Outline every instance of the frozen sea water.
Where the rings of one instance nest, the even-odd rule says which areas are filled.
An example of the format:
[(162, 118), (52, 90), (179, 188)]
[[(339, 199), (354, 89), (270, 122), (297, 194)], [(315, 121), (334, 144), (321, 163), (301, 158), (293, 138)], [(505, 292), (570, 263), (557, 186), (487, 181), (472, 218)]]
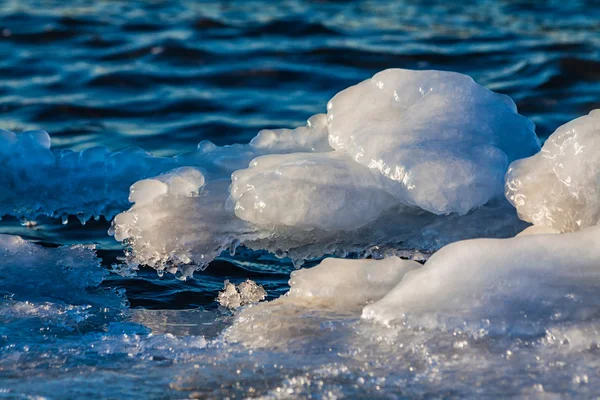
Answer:
[[(0, 398), (268, 398), (480, 398), (484, 397), (589, 398), (598, 395), (598, 302), (594, 259), (598, 245), (594, 158), (585, 156), (595, 147), (590, 111), (599, 108), (599, 7), (592, 2), (481, 1), (468, 7), (443, 0), (425, 3), (377, 1), (338, 2), (254, 1), (236, 3), (180, 1), (149, 2), (101, 1), (46, 2), (26, 0), (0, 4), (0, 127), (21, 136), (0, 132), (0, 232), (13, 235), (0, 237)], [(229, 191), (228, 177), (256, 157), (274, 153), (239, 177), (246, 183), (270, 173), (291, 176), (296, 161), (319, 161), (333, 146), (320, 132), (327, 102), (339, 92), (389, 68), (454, 71), (470, 76), (483, 87), (511, 97), (521, 115), (535, 123), (535, 132), (543, 143), (553, 132), (563, 133), (545, 142), (545, 151), (512, 167), (510, 176), (522, 179), (515, 192), (526, 197), (516, 208), (523, 219), (539, 224), (514, 240), (459, 243), (430, 258), (432, 251), (462, 238), (470, 226), (480, 236), (513, 236), (527, 226), (506, 201), (468, 214), (437, 217), (431, 211), (446, 211), (439, 203), (424, 206), (428, 211), (383, 214), (385, 230), (357, 226), (374, 217), (367, 212), (330, 220), (338, 227), (357, 229), (357, 235), (289, 234), (290, 248), (276, 248), (268, 237), (212, 250), (213, 261), (184, 282), (141, 265), (132, 272), (120, 243), (107, 235), (111, 217), (127, 208), (130, 184), (177, 168), (192, 167), (138, 186), (131, 199), (138, 201), (154, 190), (179, 199), (182, 215), (162, 225), (163, 214), (153, 213), (157, 231), (192, 226), (186, 206), (203, 179), (216, 194)], [(220, 307), (216, 300), (226, 281), (236, 285), (249, 281), (249, 303), (264, 289), (267, 301), (233, 310)], [(296, 213), (289, 220), (276, 213), (259, 217), (239, 210), (241, 224), (272, 223), (310, 228), (322, 222), (319, 215)], [(188, 270), (179, 263), (196, 253), (186, 235), (172, 238), (180, 259), (158, 260), (164, 271)], [(340, 257), (370, 256), (384, 260), (319, 261), (324, 252)], [(290, 142), (295, 127), (301, 127), (308, 141)], [(258, 188), (267, 200), (279, 198), (268, 185)], [(293, 193), (294, 186), (282, 178), (279, 188)], [(286, 155), (292, 146), (311, 156)], [(317, 257), (296, 271), (292, 263)], [(502, 161), (495, 153), (483, 153), (487, 160)], [(559, 232), (574, 236), (532, 236)], [(478, 203), (480, 197), (471, 197), (464, 207)], [(211, 218), (222, 218), (217, 203)], [(453, 173), (441, 168), (439, 178)], [(240, 191), (241, 206), (249, 200)], [(406, 282), (421, 282), (412, 290)], [(312, 114), (311, 127), (303, 126)]]

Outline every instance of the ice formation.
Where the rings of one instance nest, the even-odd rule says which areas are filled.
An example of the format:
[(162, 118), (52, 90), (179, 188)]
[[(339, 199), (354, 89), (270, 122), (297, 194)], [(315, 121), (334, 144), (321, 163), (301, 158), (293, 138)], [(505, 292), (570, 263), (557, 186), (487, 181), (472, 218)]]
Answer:
[[(373, 245), (418, 249), (432, 251), (451, 241), (479, 236), (512, 236), (522, 228), (510, 207), (501, 199), (503, 178), (510, 161), (536, 153), (540, 146), (531, 122), (518, 114), (511, 99), (483, 88), (466, 76), (449, 72), (396, 70), (383, 71), (372, 78), (339, 93), (328, 103), (328, 113), (313, 116), (306, 127), (289, 130), (263, 131), (247, 145), (225, 146), (201, 145), (196, 153), (177, 157), (178, 164), (199, 167), (203, 180), (194, 182), (198, 189), (174, 194), (161, 176), (132, 186), (133, 207), (115, 218), (111, 233), (129, 246), (129, 262), (188, 275), (196, 268), (202, 268), (223, 250), (242, 244), (253, 249), (264, 249), (299, 260), (336, 252), (343, 255), (349, 252), (369, 253)], [(489, 215), (495, 215), (490, 223), (481, 223)], [(172, 171), (169, 176), (180, 175), (181, 171)]]
[[(600, 327), (598, 290), (600, 286), (600, 252), (598, 226), (567, 234), (540, 234), (537, 226), (525, 235), (509, 239), (481, 239), (451, 244), (437, 253), (423, 266), (402, 265), (396, 258), (379, 261), (328, 260), (311, 269), (303, 269), (294, 273), (289, 294), (271, 302), (264, 302), (242, 310), (221, 337), (233, 348), (242, 346), (259, 359), (267, 355), (270, 365), (274, 363), (289, 374), (286, 380), (269, 393), (300, 397), (342, 387), (344, 396), (378, 399), (384, 392), (409, 397), (523, 397), (528, 398), (576, 396), (588, 397), (597, 391), (598, 348)], [(203, 383), (203, 372), (181, 380), (199, 388)], [(367, 268), (382, 279), (374, 286), (365, 274)], [(380, 296), (397, 282), (401, 282), (379, 301)], [(366, 302), (363, 293), (370, 293)], [(389, 324), (373, 323), (370, 319)]]
[(248, 279), (237, 286), (227, 280), (224, 283), (224, 290), (218, 293), (217, 301), (221, 306), (232, 309), (236, 309), (242, 306), (256, 303), (266, 299), (267, 294), (263, 287)]
[(543, 225), (562, 232), (574, 231), (597, 224), (600, 220), (600, 165), (598, 159), (600, 148), (600, 110), (594, 110), (589, 115), (578, 118), (558, 128), (546, 141), (541, 152), (531, 157), (512, 163), (506, 177), (506, 196), (516, 208), (521, 218), (536, 225)]
[(358, 318), (363, 307), (382, 298), (401, 281), (405, 274), (420, 267), (419, 263), (394, 257), (390, 257), (383, 260), (352, 260), (328, 258), (313, 268), (305, 268), (292, 272), (289, 282), (290, 288), (287, 294), (273, 301), (260, 303), (244, 309), (236, 315), (236, 320), (233, 326), (224, 332), (224, 337), (227, 341), (240, 342), (250, 347), (278, 347), (285, 348), (287, 344), (302, 338), (318, 341), (320, 337), (328, 334), (329, 329), (324, 329), (323, 323), (332, 323), (337, 319)]
[(318, 266), (311, 268), (305, 268), (292, 272), (289, 283), (291, 288), (286, 296), (296, 302), (304, 301), (309, 304), (332, 309), (351, 309), (364, 306), (370, 302), (379, 300), (401, 281), (405, 274), (420, 267), (419, 263), (394, 257), (389, 257), (382, 260), (349, 260), (330, 258), (323, 260)]
[(596, 295), (600, 287), (600, 227), (590, 227), (574, 233), (556, 234), (530, 234), (508, 239), (477, 239), (450, 244), (434, 254), (423, 267), (406, 275), (402, 281), (382, 299), (363, 310), (363, 316), (389, 324), (394, 322), (430, 327), (457, 327), (476, 331), (480, 329), (498, 333), (523, 332), (534, 335), (544, 334), (549, 324), (566, 324), (583, 320), (597, 312), (600, 303)]
[(93, 247), (79, 245), (54, 248), (46, 248), (29, 242), (18, 236), (0, 234), (0, 282), (1, 280), (0, 292), (14, 299), (24, 301), (57, 299), (74, 304), (88, 303), (94, 298), (93, 291), (102, 281), (108, 273), (100, 264)]
[(54, 151), (50, 149), (51, 141), (49, 135), (43, 131), (31, 131), (18, 134), (6, 131), (0, 131), (0, 185), (3, 189), (0, 195), (0, 216), (7, 215), (30, 219), (43, 215), (60, 218), (76, 214), (83, 222), (92, 217), (104, 216), (109, 219), (128, 206), (127, 196), (129, 188), (135, 181), (158, 174), (177, 165), (174, 160), (154, 157), (143, 150), (134, 148), (111, 154), (105, 147), (95, 147), (79, 152), (67, 151)]
[(345, 154), (338, 152), (327, 153), (274, 155), (262, 157), (253, 160), (249, 168), (237, 171), (232, 175), (231, 199), (235, 204), (235, 213), (238, 218), (260, 225), (290, 226), (302, 229), (349, 230), (357, 229), (375, 220), (385, 211), (397, 205), (397, 201), (389, 194), (382, 189), (380, 181), (370, 171), (354, 161)]
[(380, 173), (387, 178), (384, 182), (385, 189), (406, 205), (414, 205), (438, 215), (453, 212), (464, 214), (499, 194), (503, 185), (503, 176), (510, 162), (533, 154), (539, 150), (539, 141), (534, 133), (534, 123), (517, 113), (515, 103), (507, 96), (495, 93), (477, 84), (469, 76), (445, 71), (416, 71), (397, 69), (389, 69), (378, 73), (371, 78), (338, 93), (328, 102), (329, 141), (334, 149), (345, 152), (358, 162)]
[[(354, 388), (366, 397), (378, 397), (378, 390), (422, 397), (463, 397), (538, 397), (590, 396), (598, 389), (595, 382), (600, 326), (598, 318), (600, 279), (600, 227), (592, 212), (597, 183), (593, 154), (582, 160), (546, 150), (543, 154), (517, 163), (528, 167), (508, 175), (521, 179), (524, 175), (528, 180), (518, 190), (528, 191), (524, 206), (537, 211), (546, 206), (553, 212), (548, 224), (542, 219), (510, 239), (475, 239), (452, 243), (432, 255), (423, 266), (394, 258), (379, 260), (325, 260), (318, 266), (293, 272), (288, 294), (274, 301), (261, 304), (242, 310), (222, 336), (226, 341), (243, 345), (253, 351), (282, 352), (285, 359), (309, 352), (302, 360), (321, 367), (308, 373), (299, 372), (280, 389), (287, 393), (306, 393), (315, 380), (325, 388), (332, 381)], [(583, 127), (595, 127), (590, 116), (573, 121), (584, 125), (567, 128), (567, 136), (577, 133), (579, 153), (595, 149), (593, 135), (585, 136)], [(583, 191), (585, 210), (574, 206), (571, 195), (577, 189)], [(584, 222), (566, 227), (563, 223), (578, 212)], [(568, 171), (568, 177), (562, 180), (553, 167)], [(377, 381), (355, 380), (357, 376), (373, 376)], [(557, 137), (550, 137), (550, 150), (556, 145)], [(294, 359), (286, 369), (299, 362)]]
[(219, 147), (208, 141), (201, 142), (195, 151), (172, 158), (157, 157), (139, 148), (132, 148), (112, 153), (105, 147), (93, 147), (80, 152), (65, 150), (51, 150), (51, 138), (45, 131), (30, 131), (18, 134), (0, 129), (0, 185), (3, 189), (0, 195), (0, 216), (9, 215), (32, 220), (42, 215), (63, 218), (74, 215), (84, 222), (91, 218), (103, 216), (110, 220), (113, 216), (129, 207), (128, 196), (130, 186), (137, 181), (164, 173), (178, 167), (189, 166), (199, 168), (212, 179), (229, 178), (233, 171), (246, 167), (253, 158), (274, 152), (282, 153), (301, 151), (330, 151), (325, 128), (325, 114), (319, 114), (310, 119), (307, 126), (298, 128), (294, 131), (286, 129), (261, 131), (249, 144)]

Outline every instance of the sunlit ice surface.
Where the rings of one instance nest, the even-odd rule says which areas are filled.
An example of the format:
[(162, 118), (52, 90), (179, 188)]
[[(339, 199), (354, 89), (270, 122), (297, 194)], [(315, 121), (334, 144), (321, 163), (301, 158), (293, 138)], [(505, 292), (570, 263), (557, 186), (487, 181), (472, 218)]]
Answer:
[[(2, 220), (1, 231), (24, 238), (2, 238), (0, 248), (0, 396), (54, 398), (102, 397), (117, 398), (267, 398), (540, 397), (544, 396), (591, 397), (598, 392), (597, 358), (598, 328), (597, 280), (593, 264), (597, 218), (594, 116), (565, 127), (536, 156), (513, 166), (504, 190), (517, 209), (503, 236), (512, 236), (527, 225), (515, 216), (536, 224), (533, 233), (576, 232), (575, 247), (567, 235), (555, 240), (543, 238), (452, 247), (422, 266), (431, 253), (410, 244), (392, 255), (387, 248), (370, 248), (371, 257), (386, 260), (344, 262), (308, 260), (298, 272), (284, 255), (232, 247), (184, 282), (142, 266), (133, 276), (119, 242), (106, 235), (113, 215), (129, 208), (130, 184), (181, 167), (173, 156), (211, 150), (196, 145), (206, 139), (218, 146), (249, 143), (262, 129), (300, 128), (311, 115), (327, 112), (326, 104), (335, 94), (388, 68), (429, 69), (461, 72), (489, 89), (511, 96), (520, 114), (536, 123), (535, 132), (543, 141), (561, 126), (598, 108), (598, 7), (588, 2), (480, 2), (472, 7), (452, 3), (364, 2), (237, 2), (53, 2), (15, 1), (1, 4), (0, 127), (10, 131), (44, 130), (50, 133), (53, 151), (75, 151), (51, 175), (24, 175), (18, 201), (3, 203), (21, 211)], [(117, 154), (129, 178), (93, 169), (108, 154)], [(248, 279), (265, 288), (268, 302), (257, 303), (253, 285), (240, 287)], [(371, 217), (367, 212), (334, 221), (345, 228)], [(44, 137), (35, 135), (41, 145), (36, 157), (17, 158), (45, 165)], [(263, 163), (239, 178), (249, 182), (268, 169)], [(199, 164), (209, 181), (223, 170)], [(410, 233), (420, 214), (397, 226)], [(424, 234), (433, 249), (441, 246), (428, 229)], [(148, 156), (161, 158), (157, 166), (144, 170)], [(107, 146), (106, 153), (83, 152), (96, 145)], [(79, 214), (71, 208), (83, 205), (92, 212)], [(40, 216), (40, 205), (58, 212)], [(59, 190), (42, 192), (37, 181)], [(166, 183), (170, 193), (186, 185)], [(117, 153), (133, 145), (144, 151)], [(189, 172), (181, 175), (194, 181), (199, 177)], [(486, 214), (480, 227), (492, 226)], [(2, 187), (2, 201), (11, 192)], [(464, 229), (449, 229), (460, 236)]]

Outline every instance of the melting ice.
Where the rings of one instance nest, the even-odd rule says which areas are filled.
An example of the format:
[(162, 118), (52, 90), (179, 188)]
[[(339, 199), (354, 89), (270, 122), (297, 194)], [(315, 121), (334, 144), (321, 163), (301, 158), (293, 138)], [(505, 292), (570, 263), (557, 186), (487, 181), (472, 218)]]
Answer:
[[(512, 100), (481, 87), (464, 75), (435, 71), (387, 70), (334, 96), (325, 113), (313, 116), (305, 127), (260, 132), (249, 144), (220, 147), (202, 142), (196, 151), (173, 158), (158, 158), (137, 149), (111, 154), (100, 147), (81, 152), (51, 151), (49, 136), (42, 132), (0, 134), (1, 182), (9, 189), (0, 196), (0, 212), (26, 218), (42, 215), (115, 216), (111, 234), (128, 245), (128, 261), (188, 276), (227, 249), (242, 245), (300, 259), (353, 252), (382, 259), (347, 260), (327, 258), (315, 267), (298, 270), (291, 274), (289, 293), (266, 303), (264, 290), (250, 281), (237, 286), (227, 283), (219, 301), (236, 311), (222, 314), (173, 312), (175, 316), (128, 308), (122, 293), (99, 287), (106, 274), (91, 246), (46, 248), (13, 236), (0, 236), (0, 279), (4, 296), (0, 310), (0, 393), (51, 396), (56, 388), (85, 386), (92, 395), (108, 385), (114, 397), (136, 395), (121, 388), (137, 388), (151, 380), (150, 396), (204, 398), (230, 396), (271, 398), (340, 397), (457, 397), (558, 395), (588, 397), (598, 392), (600, 231), (598, 225), (598, 110), (558, 128), (541, 150), (531, 122), (518, 114)], [(394, 256), (404, 250), (436, 252), (423, 264)], [(14, 376), (44, 374), (44, 383), (25, 384)], [(178, 334), (165, 331), (172, 316)]]
[[(130, 262), (187, 274), (206, 265), (225, 249), (241, 244), (254, 249), (263, 249), (298, 260), (319, 257), (329, 253), (344, 254), (351, 253), (368, 254), (373, 247), (389, 249), (408, 248), (434, 252), (444, 244), (460, 239), (482, 236), (511, 236), (523, 228), (512, 209), (502, 197), (504, 175), (511, 161), (534, 154), (539, 150), (539, 142), (528, 119), (518, 114), (511, 99), (482, 87), (466, 76), (451, 72), (390, 69), (339, 93), (329, 102), (326, 115), (313, 115), (306, 127), (260, 133), (249, 145), (225, 148), (210, 148), (216, 154), (237, 152), (238, 157), (219, 157), (222, 162), (233, 159), (231, 180), (208, 172), (201, 178), (177, 171), (133, 185), (130, 199), (136, 204), (115, 218), (112, 231), (118, 240), (128, 242)], [(175, 177), (198, 190), (173, 191), (169, 182)], [(240, 156), (249, 152), (253, 155), (262, 154), (239, 169)], [(188, 263), (192, 267), (173, 267)]]

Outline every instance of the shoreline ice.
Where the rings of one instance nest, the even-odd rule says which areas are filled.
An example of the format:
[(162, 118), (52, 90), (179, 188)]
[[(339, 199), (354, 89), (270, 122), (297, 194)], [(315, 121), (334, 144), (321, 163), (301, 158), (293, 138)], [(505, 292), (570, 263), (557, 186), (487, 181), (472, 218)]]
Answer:
[[(177, 324), (182, 336), (157, 332), (169, 325), (151, 312), (129, 309), (122, 292), (98, 287), (107, 274), (93, 248), (85, 246), (46, 248), (9, 235), (0, 235), (0, 276), (4, 298), (0, 303), (2, 353), (0, 369), (17, 375), (25, 359), (33, 369), (51, 364), (59, 372), (52, 384), (60, 386), (63, 372), (72, 377), (73, 365), (97, 356), (86, 377), (113, 373), (115, 363), (150, 374), (160, 385), (202, 396), (205, 383), (222, 389), (243, 379), (274, 398), (314, 385), (318, 390), (345, 385), (367, 393), (394, 392), (426, 396), (431, 388), (442, 394), (537, 396), (544, 392), (586, 396), (596, 391), (600, 324), (598, 320), (600, 280), (599, 171), (597, 153), (600, 135), (598, 109), (557, 129), (539, 152), (532, 124), (517, 113), (511, 99), (490, 92), (463, 76), (430, 72), (386, 71), (335, 96), (325, 114), (314, 115), (306, 126), (291, 130), (262, 131), (248, 144), (219, 147), (204, 141), (196, 151), (167, 160), (135, 149), (111, 154), (99, 147), (81, 152), (52, 151), (46, 132), (0, 133), (0, 182), (10, 189), (0, 197), (0, 212), (21, 217), (78, 215), (82, 220), (122, 212), (114, 218), (111, 234), (126, 244), (131, 267), (142, 264), (186, 278), (221, 254), (240, 245), (302, 260), (330, 254), (345, 256), (354, 253), (373, 259), (354, 260), (326, 258), (314, 267), (292, 272), (288, 294), (267, 302), (265, 289), (249, 280), (236, 287), (227, 282), (218, 302), (233, 310), (225, 323), (211, 313), (211, 322), (221, 329), (208, 341), (187, 324)], [(433, 254), (423, 264), (395, 257), (408, 249)], [(262, 377), (281, 379), (276, 391)], [(506, 201), (502, 194), (502, 179), (506, 170)]]
[[(230, 188), (228, 176), (205, 173), (198, 189), (173, 195), (161, 184), (147, 185), (143, 201), (132, 194), (133, 206), (114, 218), (111, 234), (128, 246), (128, 261), (133, 265), (142, 264), (186, 276), (204, 267), (224, 250), (241, 245), (254, 249), (262, 249), (299, 261), (331, 254), (368, 253), (373, 246), (409, 248), (431, 252), (452, 241), (480, 236), (511, 237), (524, 227), (503, 197), (503, 180), (510, 161), (535, 154), (539, 149), (539, 141), (533, 130), (533, 123), (518, 113), (511, 99), (480, 86), (467, 76), (450, 72), (389, 69), (339, 93), (328, 103), (327, 115), (319, 114), (310, 118), (307, 127), (261, 133), (245, 147), (214, 148), (214, 153), (260, 147), (244, 167), (233, 162)], [(481, 220), (494, 214), (486, 227)]]

